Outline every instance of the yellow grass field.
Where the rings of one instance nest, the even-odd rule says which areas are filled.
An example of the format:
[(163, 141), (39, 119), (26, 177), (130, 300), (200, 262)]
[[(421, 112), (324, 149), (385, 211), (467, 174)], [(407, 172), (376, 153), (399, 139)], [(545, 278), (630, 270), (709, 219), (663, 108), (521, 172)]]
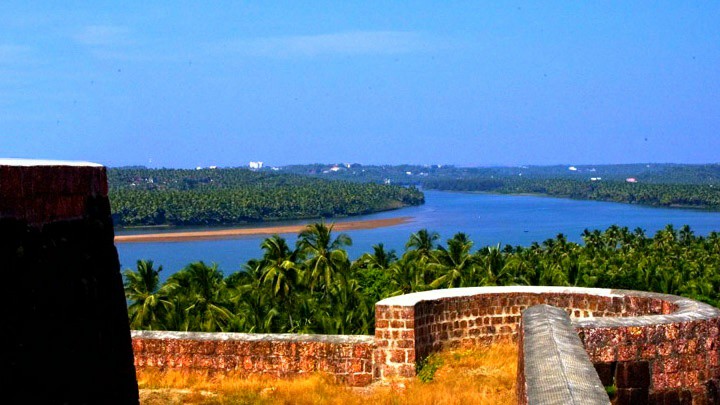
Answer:
[[(427, 382), (423, 382), (418, 378), (410, 380), (401, 380), (359, 388), (351, 388), (333, 383), (330, 377), (316, 374), (306, 377), (281, 380), (261, 377), (239, 378), (229, 375), (215, 375), (211, 377), (203, 374), (174, 371), (161, 372), (139, 371), (138, 376), (142, 404), (336, 404), (340, 405), (381, 404), (502, 404), (507, 405), (515, 403), (515, 388), (517, 353), (516, 344), (500, 343), (492, 346), (465, 350), (449, 350), (432, 356), (428, 361), (428, 366), (422, 374)], [(432, 381), (427, 381), (429, 376), (433, 376)]]

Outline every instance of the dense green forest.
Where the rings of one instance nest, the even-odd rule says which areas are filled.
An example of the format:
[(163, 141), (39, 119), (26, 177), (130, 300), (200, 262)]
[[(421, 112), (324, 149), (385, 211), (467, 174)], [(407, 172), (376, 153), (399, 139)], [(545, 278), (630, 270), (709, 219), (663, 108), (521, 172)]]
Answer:
[(697, 208), (716, 210), (720, 210), (720, 188), (712, 185), (686, 184), (668, 184), (634, 183), (611, 181), (585, 181), (569, 179), (542, 179), (508, 178), (484, 179), (447, 179), (429, 180), (424, 183), (425, 188), (432, 189), (454, 191), (479, 191), (514, 194), (527, 193), (535, 193), (558, 197), (641, 204), (655, 206)]
[[(227, 225), (276, 220), (341, 217), (369, 213), (423, 203), (425, 197), (417, 188), (453, 191), (474, 191), (504, 193), (536, 193), (559, 197), (608, 201), (670, 207), (683, 207), (720, 210), (720, 165), (638, 164), (586, 166), (539, 166), (464, 168), (438, 165), (367, 166), (356, 164), (315, 164), (267, 168), (257, 171), (239, 168), (228, 168), (193, 170), (130, 168), (112, 169), (108, 171), (114, 222), (119, 226), (162, 225)], [(626, 182), (631, 177), (637, 182)]]
[(590, 181), (591, 178), (600, 178), (606, 181), (624, 181), (628, 178), (635, 178), (641, 183), (664, 184), (687, 184), (720, 185), (720, 164), (637, 164), (587, 165), (518, 166), (474, 167), (458, 167), (451, 165), (374, 165), (348, 164), (327, 164), (293, 165), (276, 168), (284, 172), (326, 178), (365, 182), (380, 182), (387, 180), (395, 184), (404, 184), (423, 185), (427, 180), (448, 179), (484, 179), (520, 177), (534, 179), (564, 179)]
[(163, 268), (150, 261), (139, 261), (135, 270), (124, 270), (125, 288), (132, 328), (188, 331), (285, 332), (334, 334), (367, 334), (373, 332), (375, 302), (385, 297), (437, 288), (508, 285), (537, 285), (624, 288), (682, 295), (718, 306), (720, 302), (720, 234), (714, 232), (706, 237), (694, 235), (687, 225), (679, 230), (669, 226), (650, 237), (640, 229), (634, 230), (613, 226), (605, 230), (586, 230), (582, 236), (584, 244), (569, 243), (564, 235), (528, 246), (489, 246), (474, 250), (473, 242), (461, 232), (441, 244), (437, 234), (427, 230), (421, 230), (411, 235), (402, 254), (386, 250), (379, 244), (355, 261), (350, 261), (344, 247), (352, 243), (344, 233), (333, 237), (331, 225), (311, 224), (299, 236), (296, 246), (290, 247), (282, 237), (274, 236), (262, 241), (263, 257), (248, 261), (243, 270), (225, 277), (216, 267), (200, 262), (192, 263), (160, 284), (159, 273)]
[[(698, 208), (714, 210), (720, 210), (720, 165), (714, 164), (696, 165), (674, 164), (622, 164), (624, 165), (540, 166), (467, 168), (432, 165), (369, 166), (357, 165), (318, 165), (288, 166), (282, 170), (318, 177), (369, 182), (386, 182), (403, 185), (413, 185), (427, 189), (454, 191), (473, 191), (507, 193), (536, 193), (559, 197), (633, 203), (656, 206)], [(634, 178), (634, 183), (626, 180)]]
[(367, 183), (325, 180), (290, 174), (281, 174), (269, 172), (256, 172), (245, 169), (216, 169), (190, 170), (126, 168), (108, 170), (113, 219), (116, 226), (159, 225), (221, 225), (285, 219), (324, 218), (359, 215), (411, 205), (418, 205), (424, 202), (423, 194), (415, 188)]

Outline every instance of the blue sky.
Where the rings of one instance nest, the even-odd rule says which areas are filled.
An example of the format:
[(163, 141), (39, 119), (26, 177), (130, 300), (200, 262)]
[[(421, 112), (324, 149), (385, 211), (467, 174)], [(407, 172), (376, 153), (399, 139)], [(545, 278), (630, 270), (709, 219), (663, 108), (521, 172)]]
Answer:
[(423, 2), (159, 2), (145, 1), (46, 2), (0, 1), (0, 157), (89, 160), (112, 166), (141, 164), (155, 167), (240, 166), (254, 159), (277, 165), (314, 162), (405, 163), (434, 163), (470, 166), (530, 164), (588, 164), (639, 162), (720, 162), (720, 2), (606, 2), (529, 2), (517, 1)]

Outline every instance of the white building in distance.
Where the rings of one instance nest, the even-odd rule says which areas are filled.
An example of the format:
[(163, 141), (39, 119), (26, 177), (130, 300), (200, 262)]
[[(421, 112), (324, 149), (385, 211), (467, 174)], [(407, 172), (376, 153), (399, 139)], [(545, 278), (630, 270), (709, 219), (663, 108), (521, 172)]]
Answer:
[(252, 169), (261, 169), (263, 166), (263, 162), (261, 161), (250, 161), (249, 164), (249, 168)]

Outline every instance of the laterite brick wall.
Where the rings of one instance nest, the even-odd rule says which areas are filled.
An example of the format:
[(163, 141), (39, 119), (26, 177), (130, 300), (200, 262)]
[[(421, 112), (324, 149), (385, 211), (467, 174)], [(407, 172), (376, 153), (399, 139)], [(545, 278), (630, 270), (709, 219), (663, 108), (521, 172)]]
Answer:
[(215, 372), (233, 371), (242, 376), (255, 375), (267, 375), (277, 377), (297, 376), (314, 372), (322, 372), (331, 375), (339, 382), (354, 386), (364, 386), (372, 383), (372, 356), (374, 348), (374, 340), (372, 336), (359, 336), (271, 334), (213, 333), (133, 331), (133, 347), (135, 354), (135, 364), (138, 369), (182, 369)]
[(573, 288), (539, 287), (518, 287), (485, 287), (436, 290), (385, 299), (376, 304), (376, 336), (378, 348), (376, 359), (376, 377), (381, 378), (397, 375), (407, 377), (415, 374), (414, 362), (444, 347), (465, 347), (502, 340), (516, 340), (521, 312), (533, 305), (546, 304), (565, 309), (572, 318), (629, 317), (641, 314), (659, 314), (671, 312), (674, 306), (659, 299), (638, 298), (612, 293), (608, 290)]
[(350, 385), (368, 385), (372, 380), (415, 376), (417, 361), (444, 347), (470, 346), (502, 340), (517, 340), (522, 310), (542, 303), (565, 310), (603, 384), (617, 387), (616, 403), (720, 403), (720, 310), (692, 300), (674, 296), (633, 291), (552, 287), (485, 287), (429, 291), (385, 299), (376, 304), (376, 336), (217, 334), (166, 332), (134, 332), (131, 340), (109, 205), (105, 168), (97, 164), (0, 159), (0, 257), (5, 285), (22, 287), (5, 289), (8, 307), (3, 316), (5, 344), (2, 352), (7, 379), (3, 398), (39, 402), (93, 403), (98, 402), (137, 403), (138, 394), (134, 368), (174, 368), (289, 376), (318, 371), (325, 372)]
[(646, 400), (652, 403), (720, 403), (720, 398), (718, 394), (720, 377), (719, 345), (720, 341), (720, 311), (714, 307), (681, 297), (633, 291), (624, 291), (639, 298), (661, 299), (677, 308), (671, 313), (658, 316), (640, 316), (624, 319), (575, 320), (574, 324), (584, 345), (604, 384), (617, 386), (618, 403), (639, 403)]
[(376, 304), (376, 347), (374, 357), (374, 378), (414, 377), (416, 361), (444, 347), (470, 346), (501, 340), (516, 340), (522, 311), (533, 305), (546, 304), (564, 309), (570, 316), (573, 324), (603, 383), (617, 386), (617, 403), (672, 403), (676, 400), (697, 403), (714, 403), (720, 400), (718, 396), (720, 369), (718, 362), (720, 310), (692, 300), (674, 296), (634, 291), (559, 287), (481, 287), (430, 291), (385, 299)]
[(3, 399), (6, 403), (134, 403), (139, 399), (133, 361), (127, 310), (117, 253), (113, 242), (114, 234), (109, 202), (105, 168), (97, 164), (69, 162), (0, 159), (0, 265), (3, 281), (2, 345)]

